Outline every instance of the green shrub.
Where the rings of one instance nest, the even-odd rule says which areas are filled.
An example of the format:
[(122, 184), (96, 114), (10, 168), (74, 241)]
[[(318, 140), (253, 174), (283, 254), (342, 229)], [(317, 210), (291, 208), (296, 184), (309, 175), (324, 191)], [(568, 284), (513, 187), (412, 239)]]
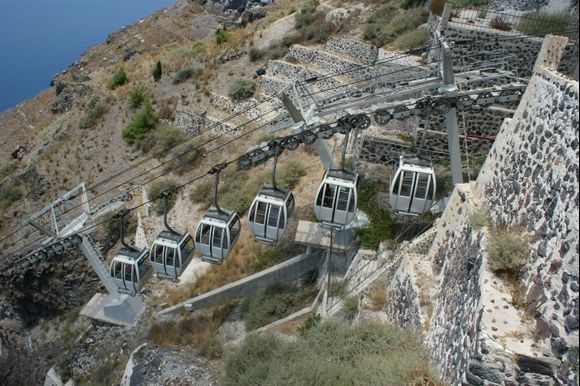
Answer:
[(357, 230), (356, 233), (360, 240), (362, 247), (375, 250), (378, 248), (381, 241), (391, 238), (394, 232), (394, 224), (388, 211), (382, 208), (376, 208), (368, 213), (370, 223), (366, 226)]
[[(399, 11), (394, 7), (389, 5), (381, 8), (372, 14), (367, 20), (367, 26), (364, 31), (364, 35), (365, 39), (370, 40), (375, 46), (380, 47), (392, 42), (399, 36), (412, 31), (426, 22), (428, 15), (422, 8), (415, 8), (404, 11)], [(415, 36), (415, 41), (418, 39)]]
[(400, 8), (406, 9), (418, 7), (423, 5), (424, 1), (422, 0), (400, 0), (399, 2)]
[(238, 79), (233, 82), (230, 88), (228, 94), (231, 99), (236, 102), (242, 101), (247, 99), (253, 96), (255, 92), (256, 86), (254, 82), (250, 80), (246, 79)]
[(192, 47), (192, 53), (194, 56), (198, 55), (206, 50), (206, 44), (203, 42), (199, 41), (195, 43), (194, 43)]
[(271, 335), (254, 334), (247, 336), (242, 346), (226, 359), (224, 385), (373, 385), (429, 385), (438, 386), (443, 385), (430, 369), (428, 350), (420, 343), (420, 336), (413, 331), (406, 331), (394, 326), (379, 324), (375, 322), (364, 322), (351, 327), (345, 324), (330, 321), (316, 325), (293, 341), (284, 341)]
[(197, 165), (198, 162), (203, 151), (194, 143), (188, 143), (182, 147), (178, 148), (172, 153), (172, 157), (178, 157), (167, 164), (165, 169), (167, 172), (171, 171), (177, 173), (175, 174), (181, 175), (190, 170)]
[(297, 161), (290, 160), (279, 165), (276, 172), (276, 181), (278, 185), (291, 189), (296, 185), (300, 178), (307, 174), (306, 170), (303, 164)]
[(0, 186), (0, 213), (5, 211), (24, 196), (24, 189), (21, 182), (15, 179), (10, 179)]
[(16, 171), (18, 166), (18, 162), (15, 160), (9, 160), (0, 167), (0, 180), (10, 175)]
[(289, 285), (275, 284), (260, 291), (251, 297), (246, 298), (242, 304), (242, 317), (245, 321), (246, 329), (250, 331), (266, 325), (291, 314), (307, 306), (313, 299), (317, 291), (315, 287), (311, 286), (301, 290), (295, 286)]
[(490, 27), (500, 30), (505, 31), (510, 31), (511, 29), (511, 24), (503, 19), (501, 16), (497, 16), (492, 19), (491, 19), (489, 23)]
[(352, 295), (354, 296), (349, 296), (344, 299), (343, 304), (342, 310), (348, 319), (351, 320), (357, 315), (358, 311), (358, 305), (359, 301), (357, 295)]
[(298, 328), (298, 331), (301, 336), (303, 336), (309, 331), (315, 328), (320, 324), (321, 320), (321, 316), (316, 314), (310, 314), (306, 320), (303, 325)]
[(335, 297), (344, 298), (347, 294), (347, 284), (346, 280), (342, 280), (334, 279), (335, 280), (331, 280), (329, 290), (329, 295)]
[(153, 111), (150, 103), (145, 103), (144, 107), (135, 113), (130, 124), (123, 129), (123, 137), (127, 143), (134, 144), (138, 140), (142, 140), (147, 137), (148, 133), (155, 127), (158, 119), (157, 115)]
[(178, 71), (174, 76), (172, 80), (172, 84), (176, 85), (185, 81), (191, 78), (195, 75), (196, 75), (197, 71), (192, 68), (186, 68)]
[(87, 129), (95, 126), (99, 119), (108, 111), (108, 107), (106, 104), (98, 102), (96, 98), (94, 98), (88, 103), (86, 112), (81, 118), (79, 122), (79, 127), (82, 129)]
[(228, 41), (230, 36), (231, 36), (231, 32), (227, 30), (225, 26), (223, 28), (216, 30), (214, 34), (215, 42), (219, 45), (220, 45)]
[(107, 87), (112, 90), (116, 89), (117, 87), (125, 84), (128, 80), (128, 78), (125, 71), (122, 67), (119, 67), (115, 72), (111, 78), (107, 81)]
[(103, 216), (103, 220), (102, 224), (108, 240), (111, 240), (113, 244), (119, 239), (120, 233), (120, 227), (121, 221), (123, 221), (124, 229), (124, 234), (129, 235), (133, 234), (136, 230), (137, 226), (137, 216), (132, 212), (128, 215), (120, 218), (116, 212), (109, 212)]
[(199, 204), (205, 203), (209, 207), (211, 201), (211, 197), (213, 189), (213, 181), (206, 181), (198, 184), (191, 192), (189, 196), (190, 200), (194, 203)]
[(162, 158), (170, 153), (186, 140), (186, 136), (182, 131), (173, 126), (169, 125), (163, 125), (153, 132), (154, 141), (153, 150), (155, 155)]
[(250, 47), (247, 52), (248, 53), (248, 57), (251, 62), (253, 62), (257, 61), (261, 59), (265, 56), (266, 52), (258, 48), (254, 47)]
[(393, 46), (398, 49), (403, 50), (408, 50), (421, 47), (428, 45), (429, 41), (429, 36), (428, 31), (424, 28), (419, 28), (414, 30), (406, 32), (401, 35), (393, 42)]
[(522, 16), (519, 22), (515, 26), (516, 30), (525, 34), (535, 36), (544, 36), (548, 34), (561, 34), (566, 32), (570, 27), (570, 17), (566, 14), (554, 14), (543, 12), (531, 12)]
[(476, 209), (471, 215), (469, 218), (469, 222), (472, 228), (476, 230), (478, 230), (482, 228), (483, 227), (488, 225), (488, 216), (485, 210), (483, 209)]
[[(174, 180), (170, 178), (164, 178), (166, 179), (157, 180), (152, 183), (148, 188), (147, 193), (149, 200), (155, 200), (153, 206), (156, 214), (159, 215), (163, 214), (164, 210), (164, 198), (159, 198), (162, 192), (173, 190), (180, 185)], [(174, 193), (169, 196), (167, 206), (167, 210), (170, 210), (174, 206), (178, 196)]]
[(319, 0), (311, 0), (302, 7), (295, 15), (295, 27), (297, 30), (310, 25), (317, 20), (318, 16), (316, 10), (319, 4)]
[(136, 109), (140, 107), (142, 107), (141, 106), (145, 100), (145, 92), (143, 88), (139, 87), (134, 87), (130, 92), (129, 96), (130, 98), (129, 103), (131, 108)]
[(157, 82), (161, 79), (162, 75), (162, 66), (161, 61), (157, 61), (154, 66), (151, 73), (153, 78), (155, 82)]
[(299, 34), (295, 37), (291, 35), (283, 39), (282, 44), (287, 47), (300, 40), (305, 40), (314, 43), (324, 43), (328, 38), (335, 28), (331, 23), (326, 22), (324, 13), (317, 10), (319, 4), (318, 0), (311, 0), (302, 7), (295, 15), (295, 27)]
[(491, 270), (496, 273), (511, 278), (516, 278), (520, 273), (522, 269), (529, 260), (529, 247), (524, 235), (511, 231), (495, 228), (490, 232), (487, 244), (487, 251)]
[(209, 359), (218, 359), (222, 357), (223, 353), (223, 347), (221, 342), (216, 335), (212, 335), (209, 339), (205, 340), (199, 347), (199, 353), (203, 356)]

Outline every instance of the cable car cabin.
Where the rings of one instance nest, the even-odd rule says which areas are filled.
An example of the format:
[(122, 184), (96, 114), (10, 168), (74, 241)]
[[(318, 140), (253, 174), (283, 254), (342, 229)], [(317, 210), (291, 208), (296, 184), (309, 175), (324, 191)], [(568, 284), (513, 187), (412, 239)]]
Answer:
[(228, 256), (239, 236), (240, 232), (240, 220), (237, 213), (211, 207), (206, 213), (200, 221), (196, 230), (196, 239), (195, 237), (196, 248), (201, 252), (201, 260), (215, 264), (221, 264)]
[(147, 247), (140, 251), (130, 248), (123, 247), (119, 251), (113, 258), (110, 267), (110, 273), (114, 283), (116, 284), (120, 292), (127, 293), (134, 295), (140, 291), (148, 280), (153, 271), (152, 267), (148, 260), (149, 252)]
[(343, 170), (338, 170), (328, 169), (325, 174), (318, 190), (314, 207), (314, 211), (317, 219), (326, 225), (337, 227), (342, 227), (350, 223), (354, 217), (357, 204), (357, 191), (358, 173), (350, 173)]
[(391, 207), (396, 213), (414, 215), (422, 214), (430, 209), (434, 200), (436, 188), (436, 179), (431, 161), (414, 157), (412, 158), (401, 155), (395, 164), (391, 177), (390, 184), (390, 193), (389, 202)]
[(193, 238), (187, 232), (184, 234), (163, 230), (154, 241), (151, 250), (151, 263), (157, 275), (157, 276), (176, 280), (183, 272), (192, 259), (194, 248)]
[(263, 243), (274, 244), (280, 240), (287, 226), (289, 220), (294, 210), (295, 204), (293, 194), (288, 190), (265, 186), (256, 197), (250, 208), (248, 216), (248, 222), (249, 228), (255, 240)]

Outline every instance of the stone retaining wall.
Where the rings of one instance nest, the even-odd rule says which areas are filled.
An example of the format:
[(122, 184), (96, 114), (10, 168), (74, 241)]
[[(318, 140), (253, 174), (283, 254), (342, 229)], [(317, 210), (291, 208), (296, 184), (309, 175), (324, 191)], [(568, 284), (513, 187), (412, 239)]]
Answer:
[(341, 37), (332, 37), (327, 41), (326, 46), (327, 50), (338, 53), (345, 54), (365, 64), (372, 64), (378, 59), (378, 48), (370, 46), (364, 43), (359, 40)]

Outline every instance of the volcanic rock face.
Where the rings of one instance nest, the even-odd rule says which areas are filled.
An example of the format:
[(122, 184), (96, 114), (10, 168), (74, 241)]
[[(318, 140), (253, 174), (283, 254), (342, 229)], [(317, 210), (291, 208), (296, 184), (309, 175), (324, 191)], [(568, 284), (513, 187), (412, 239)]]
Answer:
[(198, 0), (196, 1), (209, 9), (231, 17), (235, 19), (242, 18), (242, 20), (250, 22), (264, 17), (267, 14), (258, 8), (259, 7), (274, 3), (275, 0)]

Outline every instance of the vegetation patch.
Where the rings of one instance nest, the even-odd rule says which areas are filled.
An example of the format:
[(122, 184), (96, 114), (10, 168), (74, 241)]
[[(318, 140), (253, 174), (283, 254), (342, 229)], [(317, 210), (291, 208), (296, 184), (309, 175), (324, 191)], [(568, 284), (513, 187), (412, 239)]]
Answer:
[(172, 79), (172, 84), (176, 85), (181, 83), (191, 78), (200, 72), (197, 71), (193, 68), (189, 67), (189, 68), (182, 69), (177, 72)]
[(207, 49), (207, 45), (203, 42), (201, 41), (197, 41), (199, 42), (194, 43), (192, 47), (192, 53), (195, 57), (196, 56), (202, 53)]
[(313, 43), (325, 43), (331, 34), (335, 31), (336, 27), (331, 23), (327, 22), (325, 19), (326, 16), (324, 12), (318, 10), (319, 2), (318, 0), (310, 0), (295, 14), (295, 27), (299, 34), (294, 38), (297, 40), (305, 41)]
[(519, 22), (513, 27), (518, 31), (528, 35), (537, 36), (544, 36), (548, 34), (560, 34), (564, 33), (571, 28), (569, 15), (565, 14), (555, 14), (544, 12), (531, 12), (522, 16)]
[(253, 96), (256, 90), (256, 86), (254, 82), (248, 79), (237, 79), (231, 85), (228, 93), (229, 97), (235, 102), (243, 101)]
[(346, 297), (343, 301), (342, 311), (350, 321), (351, 320), (357, 315), (359, 308), (358, 309), (359, 301), (358, 296), (354, 295)]
[(383, 325), (373, 322), (364, 322), (352, 327), (338, 322), (326, 322), (317, 325), (307, 331), (294, 342), (286, 342), (271, 335), (254, 334), (247, 337), (240, 348), (226, 360), (224, 385), (247, 385), (251, 384), (270, 385), (334, 385), (338, 384), (349, 385), (443, 385), (430, 369), (428, 352), (422, 345), (416, 333), (388, 325)]
[(89, 101), (85, 113), (81, 119), (80, 118), (79, 127), (82, 129), (87, 129), (95, 126), (98, 121), (103, 115), (107, 113), (108, 109), (107, 105), (103, 103), (98, 101), (98, 98), (94, 98)]
[(276, 284), (258, 292), (258, 293), (248, 298), (241, 304), (242, 313), (242, 317), (245, 321), (246, 329), (250, 331), (266, 325), (283, 318), (309, 305), (313, 300), (317, 292), (316, 286), (309, 286), (305, 288), (299, 288), (295, 285), (283, 284)]
[(157, 125), (158, 118), (152, 108), (150, 103), (147, 102), (142, 109), (138, 110), (134, 115), (132, 120), (129, 125), (124, 128), (122, 133), (123, 137), (128, 144), (133, 144), (137, 141), (142, 140), (147, 137), (148, 133)]
[[(165, 178), (154, 182), (150, 185), (147, 191), (148, 196), (150, 200), (155, 200), (153, 206), (156, 214), (160, 215), (164, 213), (164, 199), (160, 197), (162, 192), (172, 191), (180, 185), (174, 180), (170, 178)], [(175, 193), (168, 196), (167, 203), (167, 210), (170, 210), (175, 204), (177, 197)]]
[(476, 211), (475, 209), (469, 218), (469, 222), (471, 226), (474, 230), (479, 230), (484, 227), (488, 225), (489, 221), (489, 218), (487, 213), (484, 209), (480, 208), (476, 209)]
[(414, 30), (406, 32), (396, 38), (392, 45), (399, 50), (408, 50), (421, 47), (427, 46), (429, 42), (429, 35), (427, 29), (421, 27)]
[(510, 31), (512, 28), (510, 23), (506, 21), (500, 16), (495, 16), (497, 17), (492, 18), (489, 23), (490, 27), (500, 30), (505, 31)]
[(145, 101), (146, 98), (144, 89), (140, 87), (136, 87), (132, 89), (131, 90), (129, 94), (129, 104), (132, 109), (136, 109), (142, 106)]
[[(393, 5), (385, 5), (370, 15), (367, 21), (367, 25), (364, 31), (364, 37), (378, 47), (391, 43), (398, 37), (404, 34), (412, 32), (427, 21), (428, 15), (428, 11), (422, 7), (413, 8), (406, 10), (402, 10)], [(423, 37), (419, 31), (413, 35), (409, 35), (399, 41), (399, 45), (408, 45), (417, 44)]]
[(18, 162), (15, 160), (7, 160), (0, 168), (0, 180), (5, 178), (13, 173), (17, 170), (18, 166)]
[(0, 185), (0, 212), (4, 212), (24, 196), (24, 188), (19, 180), (12, 178), (5, 182), (4, 184)]
[(155, 82), (157, 82), (161, 79), (163, 71), (162, 70), (162, 66), (161, 61), (157, 61), (152, 69), (152, 70), (151, 74)]
[(518, 278), (522, 269), (529, 260), (530, 254), (528, 242), (523, 234), (517, 232), (497, 227), (492, 229), (488, 236), (487, 251), (491, 270), (495, 273), (508, 278)]
[(380, 185), (378, 181), (368, 181), (362, 180), (361, 187), (359, 194), (359, 208), (367, 213), (369, 220), (369, 224), (365, 227), (357, 229), (356, 233), (359, 238), (362, 247), (370, 249), (377, 249), (381, 241), (394, 237), (395, 225), (388, 211), (382, 208), (373, 206), (371, 209), (371, 205), (373, 198), (378, 193)]
[(107, 87), (112, 90), (116, 89), (118, 87), (127, 83), (128, 79), (127, 75), (125, 71), (122, 67), (119, 67), (115, 72), (111, 78), (107, 81)]
[(215, 31), (214, 36), (214, 37), (216, 44), (221, 45), (225, 43), (230, 39), (231, 34), (230, 30), (229, 32), (225, 26), (224, 27)]

